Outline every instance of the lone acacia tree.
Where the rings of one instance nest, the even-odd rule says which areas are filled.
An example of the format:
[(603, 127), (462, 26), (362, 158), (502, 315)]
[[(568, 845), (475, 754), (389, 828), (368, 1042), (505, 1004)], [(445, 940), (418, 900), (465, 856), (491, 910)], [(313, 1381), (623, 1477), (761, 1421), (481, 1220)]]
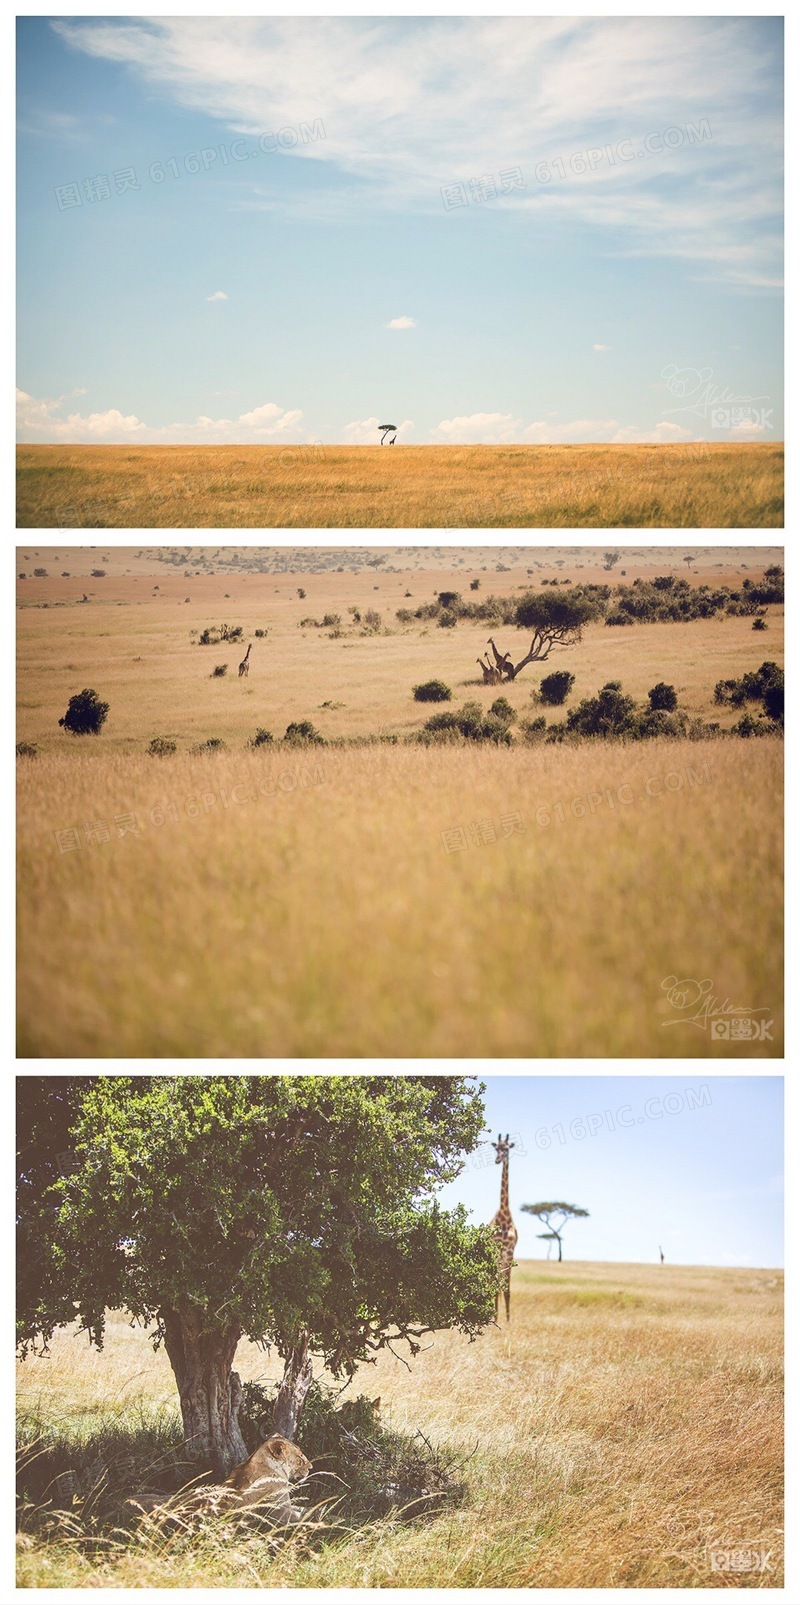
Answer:
[[(562, 1232), (569, 1220), (580, 1218), (588, 1218), (589, 1214), (588, 1210), (560, 1201), (546, 1201), (533, 1204), (525, 1204), (521, 1206), (523, 1211), (532, 1215), (541, 1221), (546, 1227), (546, 1231), (538, 1235), (550, 1244), (555, 1240), (558, 1244), (558, 1261), (562, 1263)], [(548, 1257), (551, 1249), (548, 1245)]]
[(504, 654), (499, 653), (494, 647), (495, 660), (507, 680), (512, 681), (529, 662), (546, 660), (553, 648), (559, 646), (574, 646), (581, 641), (583, 627), (595, 614), (595, 603), (578, 591), (570, 591), (560, 594), (544, 592), (530, 592), (521, 599), (516, 608), (514, 618), (516, 626), (533, 632), (530, 651), (515, 664)]
[(275, 1411), (275, 1426), (291, 1438), (311, 1380), (311, 1355), (317, 1353), (335, 1376), (346, 1376), (384, 1347), (417, 1353), (424, 1334), (454, 1326), (472, 1338), (493, 1318), (498, 1275), (497, 1251), (488, 1228), (469, 1225), (463, 1207), (444, 1211), (433, 1198), (437, 1188), (459, 1175), (463, 1155), (477, 1147), (483, 1124), (481, 1089), (465, 1077), (319, 1076), (189, 1076), (171, 1077), (24, 1078), (19, 1084), (19, 1339), (23, 1353), (45, 1349), (55, 1328), (73, 1321), (101, 1348), (107, 1309), (124, 1308), (165, 1347), (176, 1376), (188, 1453), (221, 1477), (247, 1456), (238, 1418), (242, 1387), (232, 1365), (240, 1337), (275, 1348), (285, 1365)]

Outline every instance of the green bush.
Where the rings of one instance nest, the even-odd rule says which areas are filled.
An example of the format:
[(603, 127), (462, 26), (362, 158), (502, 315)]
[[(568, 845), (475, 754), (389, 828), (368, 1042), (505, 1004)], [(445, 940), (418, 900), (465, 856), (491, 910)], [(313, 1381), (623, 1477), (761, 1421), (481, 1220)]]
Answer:
[(553, 672), (542, 679), (539, 691), (540, 698), (543, 703), (554, 706), (563, 704), (570, 692), (575, 682), (575, 676), (568, 671), (562, 670)]
[(228, 666), (226, 662), (215, 666), (210, 677), (215, 678), (219, 678), (223, 677), (227, 674)]
[(253, 737), (248, 744), (252, 748), (256, 748), (273, 742), (273, 737), (270, 731), (259, 727)]
[(60, 726), (75, 734), (98, 734), (109, 712), (109, 704), (101, 701), (94, 689), (85, 689), (70, 698), (66, 714), (59, 721)]
[(650, 708), (655, 711), (661, 710), (671, 712), (677, 707), (677, 695), (673, 686), (664, 682), (658, 682), (648, 693)]
[(633, 733), (634, 699), (623, 694), (620, 682), (607, 682), (595, 697), (585, 698), (568, 714), (566, 724), (569, 732), (581, 735), (607, 737)]
[(784, 723), (784, 686), (782, 675), (780, 681), (773, 682), (766, 686), (763, 698), (764, 709), (768, 717), (776, 723)]
[(452, 691), (443, 681), (434, 679), (414, 687), (413, 692), (414, 699), (419, 702), (436, 702), (449, 701), (452, 697)]
[(309, 744), (324, 744), (324, 738), (309, 719), (290, 723), (287, 727), (284, 738), (285, 742), (298, 745)]
[(767, 624), (764, 618), (760, 616), (753, 619), (752, 630), (762, 632), (768, 628)]
[(620, 626), (633, 625), (634, 621), (633, 617), (620, 609), (613, 609), (607, 616), (605, 621), (607, 626)]
[(513, 723), (517, 721), (518, 717), (517, 711), (515, 710), (504, 696), (500, 696), (491, 704), (490, 713), (502, 719), (508, 723)]
[(547, 721), (544, 716), (537, 716), (521, 723), (520, 728), (521, 735), (525, 741), (532, 742), (543, 740), (547, 732)]
[(148, 754), (152, 756), (165, 757), (174, 754), (177, 750), (177, 745), (175, 741), (158, 736), (151, 738), (148, 748)]
[(418, 738), (426, 744), (432, 740), (454, 740), (491, 741), (497, 744), (512, 745), (509, 720), (493, 712), (484, 714), (478, 702), (466, 702), (460, 710), (443, 712), (432, 716), (426, 723)]

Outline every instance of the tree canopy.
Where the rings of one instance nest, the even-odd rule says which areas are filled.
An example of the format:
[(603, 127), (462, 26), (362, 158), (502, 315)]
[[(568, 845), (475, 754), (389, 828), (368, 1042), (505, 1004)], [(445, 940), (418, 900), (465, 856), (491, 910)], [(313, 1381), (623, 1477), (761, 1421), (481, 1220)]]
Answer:
[(334, 1374), (347, 1374), (379, 1348), (405, 1342), (413, 1353), (424, 1332), (453, 1325), (472, 1338), (492, 1319), (498, 1274), (496, 1249), (488, 1229), (469, 1225), (464, 1208), (445, 1210), (436, 1203), (436, 1190), (456, 1177), (484, 1127), (480, 1090), (465, 1076), (189, 1076), (168, 1077), (27, 1078), (21, 1082), (19, 1223), (21, 1239), (19, 1338), (24, 1351), (47, 1342), (56, 1327), (74, 1319), (100, 1347), (108, 1308), (124, 1307), (166, 1345), (179, 1382), (188, 1342), (218, 1338), (215, 1365), (229, 1368), (240, 1336), (274, 1347), (288, 1363), (299, 1344), (321, 1355)]

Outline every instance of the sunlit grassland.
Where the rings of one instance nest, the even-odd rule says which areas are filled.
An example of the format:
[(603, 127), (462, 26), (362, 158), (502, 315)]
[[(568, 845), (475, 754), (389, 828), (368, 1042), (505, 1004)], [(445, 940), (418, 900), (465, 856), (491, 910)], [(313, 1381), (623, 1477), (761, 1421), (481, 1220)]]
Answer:
[[(175, 1390), (167, 1361), (122, 1314), (112, 1319), (101, 1355), (70, 1331), (56, 1335), (50, 1356), (20, 1366), (19, 1408), (25, 1439), (69, 1466), (70, 1444), (99, 1492), (68, 1497), (53, 1488), (49, 1504), (22, 1511), (17, 1581), (21, 1587), (670, 1587), (781, 1586), (782, 1577), (782, 1278), (778, 1271), (523, 1261), (513, 1274), (512, 1324), (489, 1330), (473, 1344), (452, 1333), (436, 1334), (408, 1371), (388, 1354), (357, 1374), (352, 1391), (381, 1396), (383, 1420), (453, 1451), (463, 1460), (464, 1500), (423, 1521), (384, 1517), (338, 1536), (299, 1531), (278, 1548), (261, 1532), (230, 1538), (217, 1527), (190, 1538), (153, 1532), (136, 1542), (121, 1526), (138, 1449), (148, 1432), (163, 1443), (180, 1442)], [(771, 1570), (738, 1574), (710, 1570), (710, 1552), (721, 1549), (756, 1549), (767, 1553)], [(276, 1377), (279, 1364), (243, 1342), (235, 1363), (244, 1380)], [(108, 1498), (109, 1480), (118, 1491), (118, 1510)]]
[(43, 445), (18, 447), (18, 527), (79, 528), (444, 528), (734, 528), (783, 526), (783, 451), (781, 443), (699, 445), (280, 447), (85, 446)]
[[(515, 658), (527, 652), (531, 638), (523, 631), (463, 621), (452, 631), (431, 622), (400, 626), (395, 610), (432, 600), (437, 578), (381, 576), (379, 582), (369, 574), (300, 576), (308, 595), (299, 599), (297, 579), (239, 576), (222, 581), (231, 596), (219, 596), (220, 582), (161, 578), (167, 594), (157, 599), (143, 580), (141, 600), (103, 600), (111, 581), (90, 581), (95, 594), (89, 606), (58, 604), (58, 581), (19, 586), (25, 600), (47, 585), (51, 599), (47, 607), (26, 605), (19, 612), (18, 737), (50, 751), (78, 755), (84, 748), (57, 727), (70, 696), (87, 684), (111, 706), (99, 743), (103, 751), (140, 752), (157, 733), (187, 744), (215, 738), (240, 746), (261, 726), (280, 738), (291, 720), (310, 719), (326, 738), (419, 730), (432, 709), (413, 700), (413, 686), (432, 677), (443, 679), (453, 692), (454, 705), (473, 697), (488, 709), (500, 688), (484, 685), (477, 661), (491, 632)], [(543, 712), (551, 722), (612, 678), (641, 702), (657, 681), (671, 682), (686, 713), (729, 726), (741, 713), (713, 702), (716, 681), (754, 669), (766, 658), (783, 663), (783, 607), (770, 606), (767, 632), (754, 634), (750, 617), (737, 617), (615, 628), (592, 623), (577, 647), (554, 651), (544, 665), (533, 664), (501, 691), (522, 718)], [(543, 674), (566, 667), (576, 680), (564, 708), (543, 709), (531, 700)], [(197, 646), (198, 632), (224, 619), (243, 627), (242, 642)], [(350, 618), (349, 606), (380, 612), (381, 632), (370, 636)], [(341, 636), (299, 622), (332, 612), (341, 617)], [(512, 593), (505, 575), (486, 580), (485, 592)], [(252, 638), (249, 677), (238, 680), (238, 664)], [(64, 581), (60, 591), (71, 589), (82, 595), (84, 581)], [(226, 678), (211, 679), (214, 666), (226, 663)], [(213, 583), (217, 593), (204, 600)]]
[[(394, 1056), (777, 1055), (781, 1042), (781, 743), (774, 741), (655, 741), (638, 744), (428, 749), (410, 746), (239, 752), (163, 759), (91, 751), (19, 761), (19, 1049), (26, 1055)], [(670, 975), (712, 980), (714, 993), (734, 1005), (766, 1008), (775, 1021), (772, 1044), (713, 1043), (708, 1030), (664, 1024), (671, 1012), (661, 982)], [(81, 847), (62, 853), (55, 832), (78, 828)], [(84, 827), (104, 820), (110, 837), (87, 845)], [(472, 845), (472, 827), (486, 821), (495, 839)], [(464, 831), (465, 848), (446, 851), (452, 829)]]

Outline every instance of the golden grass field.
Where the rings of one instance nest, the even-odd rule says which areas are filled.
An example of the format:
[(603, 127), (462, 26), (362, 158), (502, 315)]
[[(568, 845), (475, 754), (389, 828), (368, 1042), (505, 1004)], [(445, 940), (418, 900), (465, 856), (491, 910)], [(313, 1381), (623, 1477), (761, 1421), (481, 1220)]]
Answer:
[[(20, 582), (18, 738), (39, 744), (38, 757), (19, 760), (19, 1049), (24, 1056), (681, 1056), (748, 1057), (780, 1054), (782, 1039), (782, 743), (716, 740), (424, 748), (402, 742), (432, 711), (412, 699), (412, 685), (436, 674), (453, 687), (455, 705), (470, 697), (489, 707), (498, 689), (475, 682), (485, 626), (396, 625), (392, 610), (424, 600), (468, 570), (227, 575), (187, 579), (142, 557), (138, 574), (85, 578), (101, 551), (70, 558), (71, 577)], [(688, 713), (729, 723), (733, 715), (712, 703), (715, 680), (782, 657), (782, 608), (771, 607), (768, 632), (754, 637), (749, 618), (586, 630), (582, 645), (547, 660), (576, 673), (570, 704), (613, 677), (639, 699), (660, 678), (674, 683)], [(772, 1042), (713, 1042), (708, 1029), (665, 1025), (672, 1012), (661, 983), (670, 976), (712, 980), (715, 997), (770, 1012)], [(71, 738), (57, 726), (70, 694), (92, 685), (112, 707), (100, 737)], [(244, 646), (197, 647), (189, 634), (222, 618), (269, 630), (254, 646), (248, 680), (235, 675)], [(247, 748), (258, 725), (281, 737), (289, 721), (306, 718), (340, 746)], [(380, 609), (389, 633), (366, 636), (346, 628), (348, 604)], [(537, 712), (530, 695), (540, 676), (533, 665), (503, 691), (521, 713)], [(336, 606), (344, 634), (300, 627), (299, 618)], [(483, 583), (503, 594), (530, 583), (522, 566)], [(155, 734), (177, 741), (175, 756), (151, 759), (145, 748)], [(189, 748), (212, 737), (227, 743), (223, 752), (195, 754)], [(349, 746), (346, 740), (382, 733), (400, 742)], [(772, 556), (741, 552), (751, 575)], [(210, 678), (218, 661), (230, 664), (225, 680)], [(455, 829), (468, 844), (451, 851)]]
[[(782, 1277), (780, 1271), (526, 1261), (512, 1273), (512, 1326), (489, 1329), (472, 1345), (456, 1333), (438, 1333), (408, 1371), (388, 1354), (356, 1375), (353, 1391), (381, 1396), (383, 1421), (426, 1437), (464, 1458), (465, 1501), (425, 1520), (406, 1521), (390, 1514), (337, 1537), (297, 1532), (278, 1551), (262, 1533), (231, 1539), (212, 1527), (191, 1541), (152, 1530), (138, 1542), (108, 1523), (98, 1543), (92, 1498), (63, 1512), (22, 1511), (18, 1558), (19, 1587), (597, 1587), (780, 1587), (782, 1583)], [(125, 1483), (125, 1445), (156, 1421), (180, 1441), (175, 1387), (166, 1357), (120, 1314), (110, 1320), (105, 1349), (100, 1355), (69, 1330), (55, 1335), (50, 1358), (26, 1361), (19, 1369), (18, 1405), (28, 1441), (38, 1433), (85, 1448), (105, 1428), (117, 1432), (117, 1462), (112, 1467), (99, 1451), (92, 1466), (100, 1490), (111, 1473), (122, 1498), (137, 1491)], [(737, 1574), (711, 1568), (711, 1553), (722, 1550), (761, 1550), (771, 1569)], [(242, 1343), (235, 1362), (243, 1380), (273, 1378), (278, 1371), (255, 1347)]]
[(18, 527), (23, 528), (519, 528), (780, 528), (783, 524), (783, 444), (699, 443), (685, 445), (461, 446), (138, 446), (30, 445), (18, 447)]

